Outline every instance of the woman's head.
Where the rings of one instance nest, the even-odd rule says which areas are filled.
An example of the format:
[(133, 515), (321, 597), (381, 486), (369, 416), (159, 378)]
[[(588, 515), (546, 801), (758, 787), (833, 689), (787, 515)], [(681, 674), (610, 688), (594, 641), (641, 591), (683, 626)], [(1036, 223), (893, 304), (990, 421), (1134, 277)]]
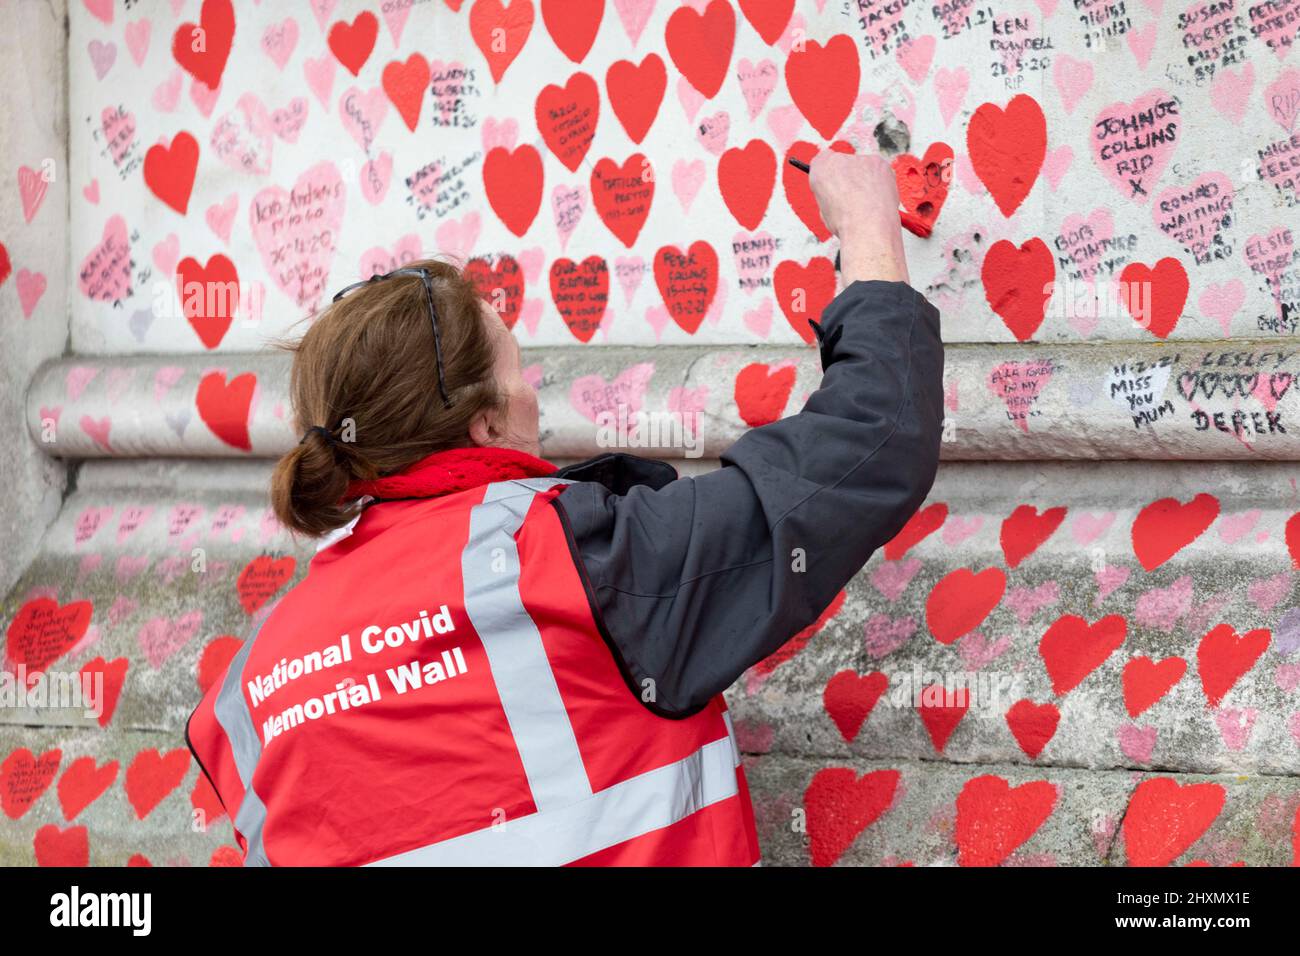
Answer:
[[(435, 347), (424, 283), (418, 275), (395, 276), (360, 287), (324, 309), (301, 339), (283, 346), (294, 354), (289, 390), (299, 431), (306, 439), (278, 462), (272, 481), (272, 505), (282, 525), (309, 535), (321, 535), (348, 522), (355, 514), (341, 502), (350, 481), (388, 475), (436, 451), (457, 447), (496, 446), (539, 455), (537, 398), (533, 389), (523, 378), (517, 341), (471, 280), (451, 263), (428, 258), (405, 265), (430, 272), (443, 359), (444, 385), (452, 404), (447, 408), (439, 390)], [(335, 436), (335, 441), (312, 429), (321, 425)]]

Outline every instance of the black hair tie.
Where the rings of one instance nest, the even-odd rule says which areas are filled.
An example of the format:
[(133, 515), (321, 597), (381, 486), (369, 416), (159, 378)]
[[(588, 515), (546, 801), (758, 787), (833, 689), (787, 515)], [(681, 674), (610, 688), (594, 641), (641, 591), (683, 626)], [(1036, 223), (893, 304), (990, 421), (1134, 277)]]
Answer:
[(327, 443), (334, 447), (338, 446), (339, 440), (329, 429), (324, 426), (317, 425), (309, 428), (300, 440), (299, 444), (303, 444), (314, 431), (320, 433)]

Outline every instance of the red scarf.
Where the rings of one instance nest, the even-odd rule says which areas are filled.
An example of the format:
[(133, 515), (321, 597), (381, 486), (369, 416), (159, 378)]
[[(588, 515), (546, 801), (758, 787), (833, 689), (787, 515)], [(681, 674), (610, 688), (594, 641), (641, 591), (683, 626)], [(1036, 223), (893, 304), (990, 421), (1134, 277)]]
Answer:
[(390, 475), (371, 480), (353, 480), (348, 486), (345, 501), (368, 495), (382, 499), (441, 496), (495, 482), (527, 477), (539, 477), (552, 474), (557, 470), (554, 464), (520, 451), (490, 447), (453, 448), (434, 453)]

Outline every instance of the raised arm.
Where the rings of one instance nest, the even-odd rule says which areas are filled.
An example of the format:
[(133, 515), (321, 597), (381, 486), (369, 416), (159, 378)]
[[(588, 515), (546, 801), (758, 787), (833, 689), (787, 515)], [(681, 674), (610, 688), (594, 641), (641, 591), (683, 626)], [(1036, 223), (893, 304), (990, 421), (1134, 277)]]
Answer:
[[(601, 484), (585, 480), (570, 486), (556, 499), (611, 650), (634, 688), (654, 688), (647, 706), (666, 717), (688, 716), (817, 618), (876, 549), (893, 537), (926, 498), (937, 470), (943, 413), (942, 388), (943, 356), (938, 310), (907, 283), (891, 173), (886, 186), (871, 158), (828, 153), (839, 168), (822, 170), (831, 186), (852, 179), (842, 190), (867, 207), (851, 219), (819, 195), (828, 227), (839, 230), (845, 288), (823, 312), (819, 335), (824, 375), (820, 387), (798, 414), (747, 433), (724, 453), (717, 472), (617, 494)], [(863, 183), (877, 194), (866, 204), (855, 191)], [(819, 190), (818, 157), (812, 171), (814, 191)]]

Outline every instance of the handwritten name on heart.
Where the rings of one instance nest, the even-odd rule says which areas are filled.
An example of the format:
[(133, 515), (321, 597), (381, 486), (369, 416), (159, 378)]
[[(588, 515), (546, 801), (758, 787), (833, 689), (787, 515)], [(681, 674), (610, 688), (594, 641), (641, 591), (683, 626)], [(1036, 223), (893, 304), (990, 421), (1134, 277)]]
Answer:
[(300, 307), (313, 307), (325, 290), (342, 223), (346, 194), (338, 167), (328, 159), (301, 173), (291, 191), (278, 186), (267, 187), (256, 194), (250, 205), (250, 226), (265, 267), (278, 287)]

